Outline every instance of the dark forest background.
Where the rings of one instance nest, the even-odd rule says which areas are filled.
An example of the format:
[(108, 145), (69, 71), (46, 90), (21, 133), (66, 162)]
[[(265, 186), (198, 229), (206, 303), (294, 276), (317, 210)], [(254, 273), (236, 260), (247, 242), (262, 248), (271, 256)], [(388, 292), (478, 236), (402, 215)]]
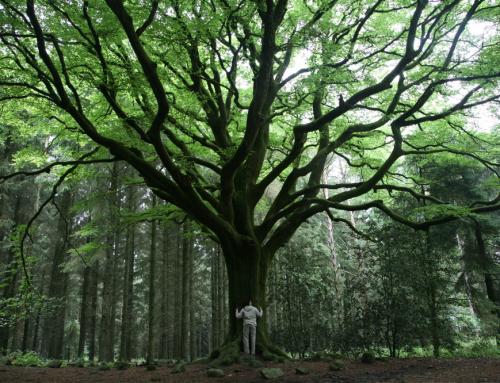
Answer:
[[(223, 342), (227, 329), (227, 278), (221, 250), (189, 217), (156, 199), (139, 181), (132, 170), (120, 161), (82, 169), (54, 194), (53, 175), (44, 173), (34, 178), (15, 178), (1, 184), (0, 261), (0, 349), (4, 353), (30, 353), (30, 360), (42, 358), (91, 361), (180, 359), (191, 360), (207, 356)], [(498, 335), (498, 301), (500, 238), (498, 234), (499, 214), (464, 219), (418, 232), (398, 224), (372, 210), (345, 214), (345, 222), (332, 222), (326, 214), (318, 215), (306, 222), (287, 245), (281, 249), (272, 265), (267, 295), (268, 307), (265, 313), (271, 338), (294, 357), (308, 357), (324, 351), (354, 356), (368, 349), (385, 356), (448, 355), (453, 352), (496, 353), (495, 339)], [(414, 165), (421, 176), (432, 180), (433, 195), (452, 193), (455, 199), (477, 197), (487, 181), (479, 170), (465, 163), (430, 163)], [(14, 148), (5, 144), (2, 148), (3, 170), (7, 171)], [(414, 200), (400, 198), (399, 208), (414, 207)], [(19, 252), (22, 239), (24, 266)], [(28, 225), (32, 234), (23, 238)], [(345, 179), (356, 175), (337, 174)]]

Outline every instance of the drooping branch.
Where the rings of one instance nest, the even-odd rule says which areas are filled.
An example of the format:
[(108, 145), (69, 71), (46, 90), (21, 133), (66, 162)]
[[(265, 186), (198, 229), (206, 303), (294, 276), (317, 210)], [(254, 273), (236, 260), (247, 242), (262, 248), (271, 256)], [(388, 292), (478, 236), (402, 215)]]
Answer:
[[(434, 197), (430, 195), (420, 193), (416, 191), (410, 187), (406, 186), (389, 184), (381, 184), (373, 186), (373, 191), (384, 190), (391, 192), (392, 191), (404, 192), (409, 194), (413, 197), (418, 200), (427, 200), (434, 203), (439, 204), (446, 204), (446, 202), (438, 198)], [(310, 190), (321, 189), (335, 190), (340, 189), (352, 189), (361, 185), (361, 182), (354, 182), (352, 183), (324, 184), (318, 184), (314, 186), (307, 188), (302, 189), (296, 192), (291, 198), (292, 202), (307, 194)], [(280, 215), (280, 218), (282, 218), (286, 215)]]
[[(331, 209), (349, 211), (364, 211), (375, 208), (381, 211), (393, 220), (416, 230), (425, 230), (431, 227), (451, 222), (464, 217), (479, 214), (496, 211), (500, 210), (500, 193), (496, 198), (490, 201), (481, 201), (481, 206), (477, 206), (477, 202), (468, 206), (466, 210), (461, 210), (459, 214), (453, 214), (454, 208), (450, 205), (452, 214), (446, 214), (420, 222), (413, 221), (396, 212), (390, 208), (381, 200), (376, 200), (360, 204), (345, 204), (334, 202), (330, 199), (311, 199), (307, 201), (309, 207), (306, 209), (301, 208), (307, 204), (303, 201), (298, 202), (296, 208), (290, 209), (292, 213), (288, 218), (283, 220), (264, 242), (264, 246), (267, 251), (274, 251), (290, 238), (298, 227), (306, 220), (316, 214)], [(300, 214), (295, 213), (300, 208)]]
[(469, 157), (477, 161), (492, 172), (498, 177), (500, 177), (499, 168), (500, 170), (500, 163), (495, 163), (479, 156), (469, 151), (454, 149), (442, 144), (440, 145), (435, 145), (439, 148), (431, 149), (426, 149), (418, 147), (407, 142), (405, 143), (414, 149), (412, 150), (405, 149), (403, 152), (405, 157), (406, 156), (414, 155), (418, 156), (434, 154), (439, 153), (450, 153), (461, 156)]
[(53, 162), (43, 168), (31, 171), (26, 171), (28, 170), (14, 172), (6, 175), (0, 175), (0, 181), (3, 182), (7, 181), (9, 179), (20, 176), (33, 176), (38, 175), (44, 173), (50, 173), (53, 168), (58, 166), (81, 165), (85, 165), (101, 163), (108, 163), (118, 161), (118, 158), (101, 159), (97, 159), (85, 160), (89, 157), (97, 152), (98, 148), (97, 148), (92, 151), (81, 157), (77, 160), (59, 161)]
[(468, 207), (468, 211), (463, 211), (459, 214), (454, 214), (444, 215), (424, 221), (420, 222), (413, 221), (404, 217), (388, 207), (383, 201), (378, 200), (356, 205), (349, 205), (333, 203), (330, 207), (341, 210), (352, 211), (366, 210), (372, 208), (376, 208), (380, 210), (395, 221), (403, 224), (416, 230), (425, 230), (432, 226), (440, 225), (449, 222), (459, 219), (465, 216), (481, 213), (496, 211), (500, 209), (499, 197), (498, 196), (492, 201), (491, 201), (486, 205), (478, 207)]
[(76, 253), (82, 262), (85, 267), (89, 266), (87, 262), (79, 250), (72, 243), (69, 239), (70, 235), (69, 230), (70, 224), (68, 221), (66, 216), (65, 216), (56, 202), (55, 198), (52, 198), (51, 201), (58, 213), (60, 218), (64, 221), (65, 225), (65, 234), (63, 237), (64, 243)]
[(158, 9), (159, 4), (159, 0), (153, 0), (152, 3), (151, 10), (147, 18), (144, 22), (136, 31), (137, 36), (141, 36), (144, 32), (152, 23), (153, 22)]
[(77, 169), (80, 164), (74, 164), (61, 175), (53, 186), (51, 193), (47, 199), (43, 202), (35, 213), (28, 222), (24, 229), (23, 234), (20, 241), (19, 251), (23, 269), (26, 280), (26, 284), (31, 287), (31, 281), (28, 270), (25, 256), (24, 251), (24, 244), (26, 239), (29, 235), (30, 228), (38, 217), (42, 212), (47, 205), (54, 199), (57, 194), (58, 189), (62, 184), (67, 177)]
[(358, 236), (373, 242), (377, 242), (371, 236), (361, 231), (354, 226), (351, 221), (348, 220), (340, 217), (334, 217), (331, 212), (330, 209), (326, 209), (326, 212), (330, 220), (334, 222), (339, 222), (343, 223), (348, 226), (350, 230), (357, 234)]

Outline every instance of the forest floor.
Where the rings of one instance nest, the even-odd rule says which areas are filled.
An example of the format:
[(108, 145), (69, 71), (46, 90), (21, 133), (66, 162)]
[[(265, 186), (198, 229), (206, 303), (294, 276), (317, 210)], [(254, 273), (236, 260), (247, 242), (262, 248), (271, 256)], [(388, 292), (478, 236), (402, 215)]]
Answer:
[[(345, 361), (343, 371), (330, 371), (328, 361), (292, 361), (284, 363), (265, 362), (266, 367), (280, 367), (285, 375), (273, 380), (277, 382), (304, 383), (374, 383), (378, 382), (393, 383), (500, 383), (500, 359), (488, 358), (453, 358), (447, 359), (411, 358), (409, 359), (394, 359), (378, 360), (371, 364), (366, 364), (356, 361)], [(113, 382), (126, 383), (145, 383), (149, 382), (168, 383), (186, 383), (231, 382), (254, 383), (267, 381), (260, 375), (260, 368), (253, 368), (239, 364), (223, 368), (226, 376), (218, 378), (207, 377), (208, 366), (204, 364), (189, 364), (185, 372), (173, 374), (170, 367), (158, 367), (153, 371), (147, 371), (145, 367), (132, 367), (126, 370), (111, 369), (103, 372), (97, 368), (81, 368), (75, 367), (53, 368), (0, 366), (0, 383), (7, 383), (109, 383)], [(306, 367), (310, 372), (306, 375), (296, 375), (296, 367)]]

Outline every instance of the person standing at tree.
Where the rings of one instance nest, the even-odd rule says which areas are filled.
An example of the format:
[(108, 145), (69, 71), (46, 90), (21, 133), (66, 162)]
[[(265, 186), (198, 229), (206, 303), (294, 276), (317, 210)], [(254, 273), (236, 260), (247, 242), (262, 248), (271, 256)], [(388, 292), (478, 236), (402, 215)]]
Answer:
[(239, 311), (236, 307), (236, 318), (240, 319), (243, 318), (243, 340), (244, 352), (249, 355), (250, 349), (249, 338), (251, 338), (251, 354), (255, 356), (256, 333), (257, 321), (257, 317), (262, 317), (263, 313), (262, 307), (258, 309), (252, 305), (252, 301), (250, 300), (247, 306)]

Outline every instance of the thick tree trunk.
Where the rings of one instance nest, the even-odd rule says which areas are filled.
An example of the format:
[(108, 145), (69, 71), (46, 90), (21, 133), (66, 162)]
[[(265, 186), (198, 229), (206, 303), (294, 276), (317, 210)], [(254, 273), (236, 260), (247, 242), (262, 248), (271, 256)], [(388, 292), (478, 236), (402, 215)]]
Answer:
[(269, 339), (266, 321), (266, 282), (271, 258), (269, 254), (265, 254), (260, 246), (253, 241), (222, 243), (227, 269), (228, 281), (229, 327), (225, 343), (212, 354), (212, 358), (218, 358), (221, 363), (232, 363), (236, 361), (242, 348), (242, 320), (235, 318), (235, 311), (245, 306), (251, 300), (253, 305), (264, 310), (264, 316), (258, 320), (256, 343), (256, 353), (261, 355), (266, 359), (273, 359), (286, 357), (285, 353), (273, 345)]
[[(229, 339), (240, 339), (241, 335), (242, 323), (234, 315), (236, 308), (240, 309), (247, 304), (251, 300), (254, 306), (265, 308), (266, 304), (265, 297), (266, 282), (268, 266), (268, 262), (260, 253), (260, 252), (250, 248), (241, 248), (237, 251), (238, 257), (227, 257), (226, 262), (228, 277), (229, 307)], [(268, 344), (267, 331), (263, 331), (265, 327), (265, 315), (259, 321), (258, 330), (258, 344)]]
[(230, 364), (237, 361), (242, 350), (242, 320), (236, 318), (235, 311), (245, 306), (251, 300), (254, 306), (262, 308), (264, 312), (263, 318), (258, 318), (256, 342), (256, 353), (268, 360), (282, 360), (289, 357), (271, 342), (268, 335), (268, 327), (266, 321), (267, 312), (266, 291), (267, 276), (272, 258), (272, 254), (265, 253), (257, 241), (229, 240), (222, 242), (221, 246), (224, 254), (228, 278), (228, 297), (229, 325), (227, 337), (223, 345), (219, 349), (212, 351), (211, 358), (222, 364)]

